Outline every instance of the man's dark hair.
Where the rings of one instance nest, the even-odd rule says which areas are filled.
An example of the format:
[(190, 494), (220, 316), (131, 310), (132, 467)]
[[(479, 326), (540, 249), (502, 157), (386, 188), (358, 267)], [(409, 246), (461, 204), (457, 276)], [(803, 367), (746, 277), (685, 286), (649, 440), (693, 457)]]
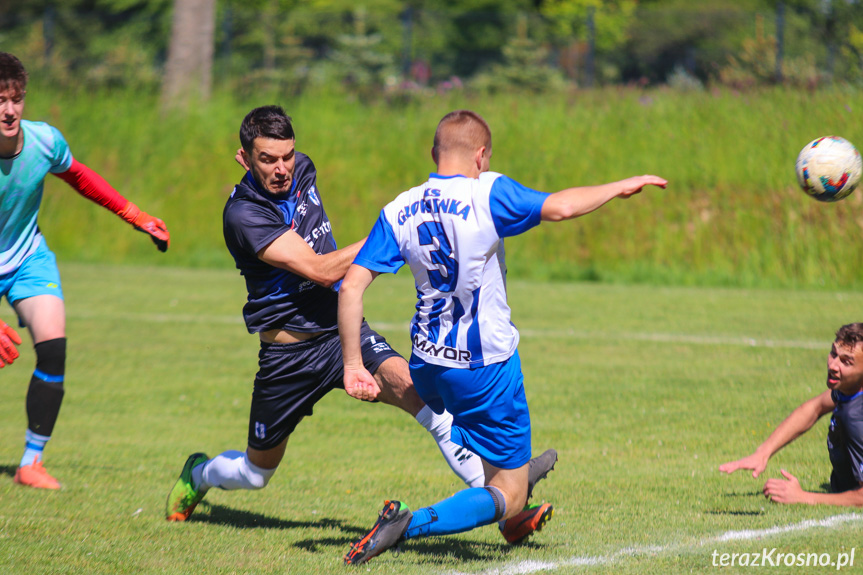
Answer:
[(239, 135), (242, 147), (248, 153), (252, 152), (254, 140), (260, 137), (279, 140), (285, 140), (296, 139), (291, 119), (280, 106), (271, 105), (256, 108), (249, 112), (242, 122)]
[(28, 77), (26, 70), (20, 60), (15, 56), (9, 53), (4, 52), (0, 52), (0, 92), (5, 92), (10, 90), (19, 96), (23, 96), (26, 88)]
[(836, 333), (836, 342), (852, 349), (856, 344), (863, 343), (863, 323), (853, 323), (842, 326)]

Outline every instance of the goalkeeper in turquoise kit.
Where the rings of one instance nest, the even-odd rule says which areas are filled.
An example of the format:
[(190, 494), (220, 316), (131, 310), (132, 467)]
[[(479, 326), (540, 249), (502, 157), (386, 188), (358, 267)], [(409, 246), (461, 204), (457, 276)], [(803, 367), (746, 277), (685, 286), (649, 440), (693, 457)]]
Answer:
[[(59, 489), (60, 483), (44, 469), (42, 457), (44, 448), (52, 434), (63, 398), (66, 351), (65, 310), (60, 278), (55, 256), (48, 247), (38, 225), (37, 219), (43, 193), (44, 177), (50, 173), (64, 180), (80, 194), (114, 212), (137, 229), (150, 235), (159, 250), (167, 251), (170, 236), (163, 222), (143, 212), (134, 204), (123, 197), (97, 174), (73, 158), (63, 135), (55, 128), (43, 122), (22, 120), (28, 74), (21, 62), (12, 54), (0, 52), (0, 298), (5, 296), (16, 312), (21, 326), (28, 329), (33, 339), (36, 359), (26, 398), (28, 426), (24, 453), (14, 477), (16, 483), (36, 488)], [(0, 321), (0, 369), (12, 363), (19, 355), (15, 346), (22, 342), (13, 328)]]

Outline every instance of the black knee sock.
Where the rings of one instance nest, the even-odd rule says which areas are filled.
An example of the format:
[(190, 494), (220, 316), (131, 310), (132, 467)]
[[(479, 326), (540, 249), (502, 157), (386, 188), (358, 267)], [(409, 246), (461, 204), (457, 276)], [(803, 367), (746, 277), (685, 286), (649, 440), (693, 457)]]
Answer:
[(29, 386), (26, 401), (26, 408), (28, 419), (28, 428), (33, 432), (43, 436), (50, 437), (58, 416), (64, 393), (63, 383), (65, 368), (66, 338), (59, 338), (38, 343), (34, 346), (37, 357), (37, 364)]

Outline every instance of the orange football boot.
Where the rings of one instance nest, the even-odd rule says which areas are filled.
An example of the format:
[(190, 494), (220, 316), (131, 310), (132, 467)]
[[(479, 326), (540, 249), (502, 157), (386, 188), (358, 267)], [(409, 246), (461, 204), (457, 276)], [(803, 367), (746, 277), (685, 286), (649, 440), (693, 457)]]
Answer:
[(57, 490), (61, 488), (59, 482), (46, 471), (38, 456), (32, 464), (19, 467), (16, 471), (13, 481), (18, 484), (39, 489), (50, 489)]

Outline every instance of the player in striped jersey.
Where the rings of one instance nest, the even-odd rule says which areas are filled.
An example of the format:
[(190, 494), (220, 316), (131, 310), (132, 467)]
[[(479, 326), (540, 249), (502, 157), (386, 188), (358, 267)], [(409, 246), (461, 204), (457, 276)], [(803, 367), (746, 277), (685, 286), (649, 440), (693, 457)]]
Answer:
[(426, 182), (403, 193), (382, 209), (378, 220), (343, 281), (339, 299), (339, 329), (343, 348), (345, 389), (359, 399), (373, 399), (380, 390), (362, 364), (360, 350), (363, 293), (379, 273), (395, 272), (407, 262), (414, 276), (419, 301), (410, 327), (413, 350), (410, 360), (411, 377), (421, 398), (435, 411), (448, 410), (453, 416), (451, 439), (482, 457), (486, 478), (486, 487), (468, 488), (432, 506), (412, 512), (400, 501), (387, 501), (374, 528), (348, 551), (344, 562), (358, 565), (409, 538), (456, 533), (524, 514), (535, 521), (547, 521), (551, 511), (549, 504), (523, 509), (527, 499), (531, 442), (530, 420), (517, 348), (518, 332), (511, 321), (507, 298), (503, 238), (523, 233), (543, 221), (561, 221), (590, 213), (616, 197), (627, 198), (648, 185), (666, 187), (666, 180), (649, 174), (599, 186), (570, 188), (551, 195), (532, 190), (499, 173), (490, 172), (491, 133), (485, 121), (474, 112), (463, 110), (445, 115), (436, 131), (432, 155), (438, 169)]
[[(292, 120), (279, 106), (265, 106), (252, 110), (241, 123), (239, 162), (248, 170), (225, 204), (223, 228), (226, 244), (247, 284), (248, 298), (242, 312), (248, 331), (260, 337), (259, 371), (255, 378), (246, 450), (230, 450), (211, 458), (201, 453), (190, 454), (166, 501), (166, 518), (171, 521), (186, 521), (210, 488), (216, 487), (225, 490), (265, 488), (281, 463), (290, 437), (302, 419), (312, 415), (315, 404), (332, 390), (342, 387), (342, 364), (336, 317), (339, 283), (362, 242), (338, 249), (324, 205), (324, 196), (318, 184), (316, 168), (310, 157), (296, 150)], [(368, 366), (386, 390), (379, 399), (411, 414), (433, 437), (450, 467), (467, 485), (482, 484), (484, 471), (476, 456), (449, 441), (450, 414), (436, 414), (426, 407), (413, 389), (405, 360), (389, 346), (386, 339), (364, 324), (363, 353)]]
[[(254, 381), (246, 450), (229, 450), (211, 458), (200, 452), (189, 455), (166, 501), (166, 518), (171, 521), (186, 521), (209, 490), (261, 489), (267, 486), (283, 459), (291, 434), (325, 394), (342, 387), (342, 358), (337, 326), (338, 287), (363, 241), (338, 249), (326, 211), (313, 160), (295, 149), (295, 135), (291, 119), (279, 106), (265, 106), (252, 110), (241, 123), (238, 162), (248, 170), (229, 198), (224, 211), (224, 233), (227, 246), (247, 284), (248, 298), (243, 313), (248, 331), (260, 337), (259, 370)], [(407, 362), (364, 322), (361, 339), (364, 364), (384, 389), (377, 399), (410, 413), (432, 435), (451, 469), (469, 486), (483, 485), (485, 476), (478, 457), (450, 440), (451, 416), (445, 412), (435, 413), (420, 400), (411, 382)], [(529, 482), (531, 487), (552, 470), (558, 456), (552, 449), (531, 460)], [(531, 522), (520, 522), (501, 532), (510, 543), (517, 543), (535, 530)]]

